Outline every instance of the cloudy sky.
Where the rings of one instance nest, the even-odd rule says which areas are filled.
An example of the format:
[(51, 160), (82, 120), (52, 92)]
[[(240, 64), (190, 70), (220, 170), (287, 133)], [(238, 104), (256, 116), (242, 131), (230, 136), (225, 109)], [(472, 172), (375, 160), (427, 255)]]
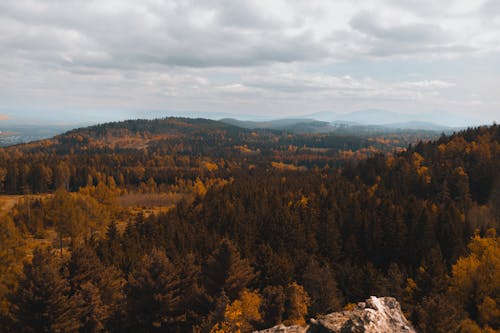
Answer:
[(366, 109), (381, 109), (405, 113), (449, 112), (452, 116), (473, 118), (483, 122), (500, 120), (500, 0), (335, 0), (196, 0), (0, 0), (0, 121), (10, 118), (25, 121), (87, 121), (196, 112), (280, 117), (296, 116), (328, 111), (342, 113)]

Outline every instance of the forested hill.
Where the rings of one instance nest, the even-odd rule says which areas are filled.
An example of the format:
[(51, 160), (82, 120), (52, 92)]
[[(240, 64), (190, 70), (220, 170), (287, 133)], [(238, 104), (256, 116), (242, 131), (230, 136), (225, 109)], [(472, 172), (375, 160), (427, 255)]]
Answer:
[(407, 135), (393, 133), (374, 137), (330, 134), (301, 134), (266, 129), (250, 130), (207, 119), (166, 118), (153, 120), (134, 120), (110, 123), (73, 130), (50, 139), (0, 149), (0, 191), (12, 194), (53, 191), (62, 184), (69, 190), (75, 191), (88, 184), (97, 184), (111, 176), (119, 186), (133, 188), (151, 180), (161, 184), (174, 184), (176, 178), (193, 180), (197, 178), (204, 178), (207, 173), (215, 173), (215, 177), (227, 177), (233, 168), (247, 168), (256, 165), (271, 165), (276, 168), (301, 169), (338, 165), (347, 159), (361, 159), (379, 152), (388, 152), (405, 147), (409, 141), (428, 138), (429, 133)]
[[(209, 122), (212, 129), (193, 130), (192, 134), (176, 141), (176, 136), (150, 142), (143, 147), (114, 147), (110, 144), (87, 144), (116, 139), (121, 125), (113, 124), (71, 132), (51, 142), (57, 147), (65, 136), (82, 143), (56, 149), (45, 143), (10, 148), (0, 153), (0, 170), (4, 170), (3, 190), (15, 192), (27, 188), (45, 195), (24, 196), (0, 221), (0, 323), (8, 332), (31, 331), (57, 331), (68, 327), (70, 332), (249, 332), (283, 323), (303, 325), (308, 318), (348, 308), (372, 295), (397, 297), (405, 315), (419, 332), (490, 332), (500, 329), (500, 246), (497, 234), (500, 223), (500, 126), (480, 127), (409, 146), (400, 152), (384, 153), (380, 150), (344, 150), (330, 147), (328, 142), (344, 145), (349, 141), (328, 135), (298, 135), (282, 132), (237, 130), (231, 138), (233, 127), (218, 128), (216, 123)], [(192, 121), (170, 120), (186, 126)], [(33, 252), (34, 243), (43, 246)], [(22, 272), (19, 263), (26, 260)]]
[(106, 123), (83, 128), (75, 129), (64, 134), (60, 137), (79, 135), (97, 140), (105, 140), (111, 137), (115, 138), (137, 136), (160, 136), (164, 135), (171, 136), (187, 137), (195, 135), (207, 135), (224, 132), (230, 136), (245, 132), (241, 128), (217, 121), (200, 118), (195, 119), (191, 118), (183, 118), (169, 117), (171, 118), (153, 119), (140, 119)]

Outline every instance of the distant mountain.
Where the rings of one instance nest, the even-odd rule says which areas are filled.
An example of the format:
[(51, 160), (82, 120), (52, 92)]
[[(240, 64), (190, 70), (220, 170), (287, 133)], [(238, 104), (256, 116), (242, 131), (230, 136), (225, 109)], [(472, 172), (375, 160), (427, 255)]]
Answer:
[[(351, 132), (351, 134), (391, 132), (408, 130), (419, 131), (451, 132), (455, 129), (450, 127), (427, 122), (418, 121), (396, 122), (387, 121), (392, 118), (387, 114), (383, 118), (387, 123), (381, 121), (364, 123), (360, 121), (346, 120), (338, 120), (331, 122), (316, 120), (315, 119), (291, 118), (280, 119), (269, 121), (244, 121), (232, 118), (220, 119), (221, 122), (235, 126), (248, 129), (264, 129), (283, 130), (298, 133), (327, 133), (343, 131)], [(355, 119), (359, 117), (355, 115), (351, 118)], [(393, 120), (397, 117), (392, 117)]]
[(336, 115), (338, 117), (334, 120), (340, 120), (345, 121), (356, 122), (363, 125), (383, 125), (391, 123), (402, 123), (411, 121), (415, 120), (413, 115), (408, 115), (390, 111), (382, 110), (363, 110), (345, 114)]
[(359, 125), (378, 125), (390, 128), (394, 128), (393, 124), (400, 125), (401, 128), (432, 130), (440, 130), (448, 128), (461, 128), (480, 125), (485, 123), (480, 119), (476, 119), (472, 117), (462, 115), (458, 115), (443, 111), (435, 112), (425, 112), (410, 114), (378, 109), (369, 109), (346, 113), (324, 112), (310, 114), (304, 117), (325, 121), (339, 123), (355, 123)]
[(321, 112), (319, 113), (310, 114), (309, 117), (319, 120), (333, 122), (337, 122), (354, 123), (362, 125), (381, 125), (389, 123), (398, 122), (402, 122), (409, 121), (408, 115), (398, 113), (390, 111), (374, 109), (368, 110), (363, 110), (347, 113)]
[(448, 132), (452, 131), (456, 128), (435, 124), (435, 123), (419, 121), (411, 121), (407, 122), (397, 123), (392, 123), (381, 125), (383, 127), (393, 129), (403, 129), (420, 130), (437, 131), (441, 131)]
[(328, 122), (311, 119), (290, 118), (267, 121), (244, 121), (231, 118), (220, 119), (221, 122), (248, 129), (264, 129), (283, 130), (298, 133), (321, 133), (332, 132), (335, 128)]

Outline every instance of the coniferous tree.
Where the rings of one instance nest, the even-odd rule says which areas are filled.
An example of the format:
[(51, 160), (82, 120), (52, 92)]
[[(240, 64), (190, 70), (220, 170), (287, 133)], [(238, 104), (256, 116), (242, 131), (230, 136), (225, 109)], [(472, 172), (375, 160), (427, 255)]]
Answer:
[(263, 289), (266, 286), (284, 285), (285, 286), (291, 282), (294, 274), (294, 266), (289, 256), (284, 253), (280, 255), (275, 253), (271, 246), (267, 244), (263, 244), (259, 246), (256, 255), (256, 268), (259, 272), (259, 281)]
[(77, 332), (81, 325), (79, 320), (81, 313), (81, 299), (77, 296), (70, 296), (70, 287), (69, 283), (60, 273), (61, 266), (50, 249), (36, 249), (34, 252), (32, 262), (24, 265), (24, 275), (19, 283), (19, 287), (10, 298), (12, 306), (12, 313), (15, 320), (15, 331), (20, 332), (43, 332), (66, 333)]
[(426, 333), (440, 333), (457, 332), (460, 324), (460, 319), (462, 316), (459, 309), (453, 301), (442, 294), (432, 294), (429, 296), (424, 297), (421, 303), (417, 304), (414, 317), (415, 323), (419, 332)]
[(230, 300), (236, 299), (241, 291), (249, 285), (253, 281), (256, 276), (253, 269), (247, 259), (242, 259), (236, 247), (230, 240), (223, 239), (218, 247), (210, 256), (207, 261), (204, 272), (205, 278), (205, 284), (207, 292), (214, 297), (217, 297), (223, 289)]
[(194, 326), (200, 324), (204, 313), (208, 312), (209, 307), (208, 304), (209, 302), (201, 283), (201, 267), (196, 262), (195, 256), (190, 253), (176, 264), (179, 268), (179, 274), (181, 295), (182, 295), (179, 308), (182, 310), (181, 321), (178, 326), (178, 329), (183, 332), (188, 331)]
[(81, 318), (82, 325), (85, 332), (104, 332), (110, 327), (109, 322), (114, 316), (121, 315), (122, 305), (124, 298), (123, 289), (125, 281), (118, 269), (113, 266), (104, 266), (96, 254), (94, 250), (87, 245), (83, 244), (73, 249), (71, 257), (67, 265), (67, 269), (73, 294), (78, 294), (82, 296), (84, 311)]
[(296, 282), (292, 282), (292, 283), (288, 285), (285, 292), (286, 296), (285, 309), (285, 319), (284, 323), (290, 325), (305, 325), (305, 317), (308, 312), (308, 308), (310, 305), (310, 297), (301, 285), (297, 284)]
[(304, 288), (310, 297), (311, 302), (310, 311), (309, 313), (313, 315), (324, 314), (339, 310), (343, 304), (343, 297), (338, 289), (334, 275), (328, 264), (321, 266), (316, 259), (312, 258), (310, 261), (303, 275), (303, 282)]
[(99, 244), (97, 251), (104, 264), (122, 268), (122, 265), (124, 261), (124, 253), (121, 242), (121, 237), (115, 222), (112, 222), (108, 227), (106, 232), (106, 236), (104, 240)]
[(263, 322), (265, 327), (271, 327), (276, 325), (282, 322), (285, 311), (285, 306), (286, 298), (285, 289), (281, 286), (266, 286), (262, 292), (263, 296)]
[(132, 331), (137, 332), (164, 332), (178, 325), (182, 319), (181, 299), (182, 301), (181, 283), (178, 270), (162, 250), (155, 249), (149, 255), (145, 255), (141, 261), (131, 273), (128, 280), (128, 284), (126, 289), (129, 319)]

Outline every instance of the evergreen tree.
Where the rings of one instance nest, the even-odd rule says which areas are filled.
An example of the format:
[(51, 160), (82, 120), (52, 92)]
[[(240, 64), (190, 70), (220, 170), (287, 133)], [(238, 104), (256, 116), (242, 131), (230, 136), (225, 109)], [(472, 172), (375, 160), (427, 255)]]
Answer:
[(286, 300), (285, 289), (281, 286), (266, 286), (262, 292), (263, 296), (263, 312), (263, 322), (265, 327), (271, 327), (276, 325), (282, 322), (285, 311), (285, 304)]
[(310, 261), (303, 275), (303, 282), (304, 288), (310, 297), (311, 301), (310, 313), (313, 315), (324, 314), (339, 310), (343, 304), (343, 299), (341, 294), (337, 287), (336, 281), (332, 271), (328, 265), (320, 266), (317, 260), (313, 258)]
[(201, 267), (196, 262), (194, 254), (188, 254), (185, 258), (176, 264), (179, 268), (180, 289), (182, 296), (179, 308), (182, 309), (182, 313), (179, 317), (183, 318), (178, 328), (181, 332), (188, 331), (195, 325), (200, 324), (204, 313), (208, 312), (208, 300), (201, 284)]
[(68, 274), (73, 293), (81, 295), (85, 311), (82, 315), (81, 320), (85, 332), (102, 332), (109, 328), (109, 321), (122, 310), (121, 305), (124, 299), (123, 289), (125, 282), (119, 270), (112, 266), (104, 266), (97, 256), (94, 250), (85, 244), (73, 249), (71, 257), (67, 265)]
[(305, 318), (308, 313), (308, 308), (310, 305), (310, 300), (309, 296), (302, 286), (296, 283), (297, 282), (293, 282), (288, 285), (285, 292), (286, 296), (285, 309), (285, 319), (284, 323), (288, 325), (305, 325)]
[(70, 290), (69, 282), (60, 274), (61, 266), (50, 249), (35, 249), (31, 263), (26, 263), (23, 270), (24, 274), (15, 293), (11, 295), (12, 312), (15, 320), (15, 332), (27, 332), (66, 333), (77, 332), (81, 325), (79, 319), (81, 312), (81, 299), (77, 296), (69, 296)]
[(457, 332), (462, 315), (454, 302), (442, 294), (431, 294), (430, 296), (426, 296), (416, 307), (415, 323), (419, 332), (424, 333), (440, 333)]
[(121, 237), (115, 222), (112, 222), (108, 227), (105, 238), (98, 247), (97, 252), (105, 265), (113, 265), (122, 268), (122, 264), (124, 261), (124, 253), (121, 242)]
[(137, 332), (164, 332), (178, 325), (182, 319), (182, 299), (181, 283), (178, 270), (172, 263), (163, 251), (155, 249), (149, 255), (145, 255), (135, 269), (131, 272), (126, 290), (127, 298), (128, 312), (132, 331)]
[(223, 239), (218, 247), (210, 256), (207, 261), (204, 272), (205, 278), (205, 284), (207, 292), (213, 297), (217, 297), (223, 289), (230, 300), (236, 299), (241, 291), (249, 285), (253, 281), (256, 276), (253, 269), (250, 265), (247, 259), (241, 259), (239, 252), (231, 241)]

